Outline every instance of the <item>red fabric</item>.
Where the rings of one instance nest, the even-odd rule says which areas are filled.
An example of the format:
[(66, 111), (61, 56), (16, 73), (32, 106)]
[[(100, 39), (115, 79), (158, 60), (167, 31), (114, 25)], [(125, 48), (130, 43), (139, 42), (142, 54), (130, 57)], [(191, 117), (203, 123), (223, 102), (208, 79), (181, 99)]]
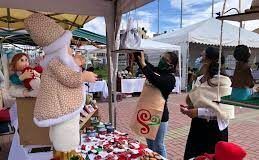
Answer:
[(215, 151), (215, 160), (243, 160), (243, 159), (246, 155), (246, 151), (239, 146), (233, 143), (227, 142), (225, 142), (221, 141), (216, 144)]
[(0, 122), (3, 122), (10, 121), (10, 117), (9, 110), (0, 110)]
[(214, 160), (214, 158), (215, 154), (209, 154), (205, 153), (204, 155), (196, 157), (195, 160)]
[[(34, 68), (29, 67), (23, 68), (25, 69), (21, 72), (23, 73), (27, 70), (34, 70), (39, 73), (42, 73), (43, 72), (43, 68), (40, 66), (38, 66)], [(32, 89), (30, 85), (30, 81), (33, 79), (34, 79), (34, 74), (33, 77), (28, 79), (25, 79), (23, 82), (24, 86), (28, 89)]]
[(215, 154), (208, 154), (206, 153), (203, 155), (196, 157), (195, 160), (242, 160), (244, 159), (246, 155), (246, 151), (239, 146), (233, 143), (220, 141), (220, 142), (217, 143), (215, 147)]

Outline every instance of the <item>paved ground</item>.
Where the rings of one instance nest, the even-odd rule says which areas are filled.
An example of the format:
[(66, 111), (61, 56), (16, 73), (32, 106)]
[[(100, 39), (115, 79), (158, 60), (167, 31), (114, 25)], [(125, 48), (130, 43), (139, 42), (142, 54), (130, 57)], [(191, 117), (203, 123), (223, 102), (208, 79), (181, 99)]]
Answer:
[[(243, 148), (247, 150), (248, 155), (246, 160), (259, 160), (259, 111), (250, 109), (240, 108), (236, 108), (236, 119), (231, 121), (229, 129), (229, 137), (230, 141), (240, 144)], [(179, 104), (184, 102), (185, 94), (178, 95), (172, 94), (169, 99), (170, 120), (169, 123), (169, 132), (166, 137), (166, 142), (168, 157), (169, 160), (182, 160), (183, 155), (187, 136), (190, 124), (190, 119), (179, 112)], [(145, 142), (143, 138), (139, 138), (131, 132), (128, 126), (136, 105), (138, 98), (127, 98), (118, 103), (117, 111), (117, 126), (118, 130), (129, 133), (133, 137)], [(4, 148), (0, 152), (0, 160), (6, 160), (12, 136), (6, 136), (4, 137), (0, 137), (0, 146)], [(104, 122), (108, 120), (108, 103), (99, 103), (100, 114)]]
[[(242, 108), (237, 107), (236, 110), (236, 119), (232, 120), (230, 124), (229, 131), (229, 140), (236, 143), (241, 145), (248, 153), (247, 160), (259, 160), (259, 111), (250, 109)], [(169, 99), (168, 103), (170, 114), (169, 128), (169, 132), (166, 137), (165, 141), (167, 147), (168, 159), (173, 160), (182, 160), (183, 155), (186, 141), (190, 125), (190, 119), (179, 112), (179, 104), (183, 103), (185, 98), (185, 94), (178, 95), (172, 94)], [(118, 103), (117, 114), (118, 124), (117, 128), (121, 131), (130, 133), (131, 136), (138, 137), (133, 133), (131, 132), (128, 126), (136, 105), (138, 98), (127, 98)], [(101, 103), (99, 106), (103, 120), (108, 120), (108, 105), (105, 103)], [(144, 142), (145, 139), (137, 138)]]

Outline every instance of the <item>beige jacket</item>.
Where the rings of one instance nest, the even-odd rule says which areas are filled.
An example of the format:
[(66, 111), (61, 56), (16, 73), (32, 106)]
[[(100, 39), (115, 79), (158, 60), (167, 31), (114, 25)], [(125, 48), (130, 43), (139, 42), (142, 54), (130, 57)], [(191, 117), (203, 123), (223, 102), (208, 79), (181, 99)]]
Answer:
[(36, 102), (34, 112), (34, 122), (40, 127), (48, 127), (71, 119), (80, 113), (84, 105), (85, 101), (85, 96), (83, 87), (83, 83), (81, 77), (81, 73), (72, 70), (66, 66), (62, 64), (59, 60), (54, 60), (50, 62), (47, 68), (43, 73), (41, 79), (40, 91), (39, 91)]

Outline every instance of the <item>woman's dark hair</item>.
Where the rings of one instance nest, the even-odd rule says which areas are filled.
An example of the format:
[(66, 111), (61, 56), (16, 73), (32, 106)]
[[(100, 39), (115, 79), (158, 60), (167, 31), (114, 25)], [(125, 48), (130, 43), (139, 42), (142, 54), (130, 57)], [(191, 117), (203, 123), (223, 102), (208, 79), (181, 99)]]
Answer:
[[(214, 47), (208, 47), (205, 51), (205, 56), (207, 61), (208, 59), (209, 63), (209, 64), (206, 75), (206, 79), (209, 85), (211, 86), (215, 86), (215, 84), (212, 84), (210, 80), (216, 75), (218, 74), (219, 60), (219, 49)], [(221, 64), (223, 65), (225, 62), (225, 58), (222, 54), (221, 59)], [(221, 75), (223, 71), (221, 69)]]
[(250, 55), (249, 48), (245, 45), (240, 45), (236, 46), (234, 51), (234, 55), (233, 55), (236, 60), (239, 61), (247, 63), (249, 61)]
[(165, 52), (166, 55), (167, 53), (170, 57), (171, 61), (171, 67), (169, 71), (171, 72), (169, 73), (175, 73), (176, 72), (176, 68), (178, 64), (178, 57), (176, 52), (175, 51), (171, 51), (169, 52)]

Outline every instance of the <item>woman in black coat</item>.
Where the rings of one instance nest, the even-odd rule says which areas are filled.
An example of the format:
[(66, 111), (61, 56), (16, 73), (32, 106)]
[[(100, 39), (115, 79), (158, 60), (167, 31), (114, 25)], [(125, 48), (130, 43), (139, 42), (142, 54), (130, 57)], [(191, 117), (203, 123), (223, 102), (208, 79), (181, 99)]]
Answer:
[(161, 155), (166, 158), (166, 148), (164, 142), (164, 138), (166, 134), (167, 130), (169, 117), (169, 113), (167, 105), (167, 101), (170, 94), (174, 88), (175, 86), (175, 79), (174, 74), (176, 70), (176, 67), (178, 63), (178, 57), (176, 53), (172, 52), (166, 52), (162, 54), (161, 58), (157, 67), (155, 67), (144, 59), (144, 54), (142, 51), (141, 56), (134, 57), (137, 59), (137, 63), (142, 72), (150, 83), (161, 91), (162, 95), (166, 102), (165, 103), (162, 117), (160, 126), (155, 140), (153, 140), (147, 139), (148, 148), (149, 148), (154, 151), (159, 153)]

